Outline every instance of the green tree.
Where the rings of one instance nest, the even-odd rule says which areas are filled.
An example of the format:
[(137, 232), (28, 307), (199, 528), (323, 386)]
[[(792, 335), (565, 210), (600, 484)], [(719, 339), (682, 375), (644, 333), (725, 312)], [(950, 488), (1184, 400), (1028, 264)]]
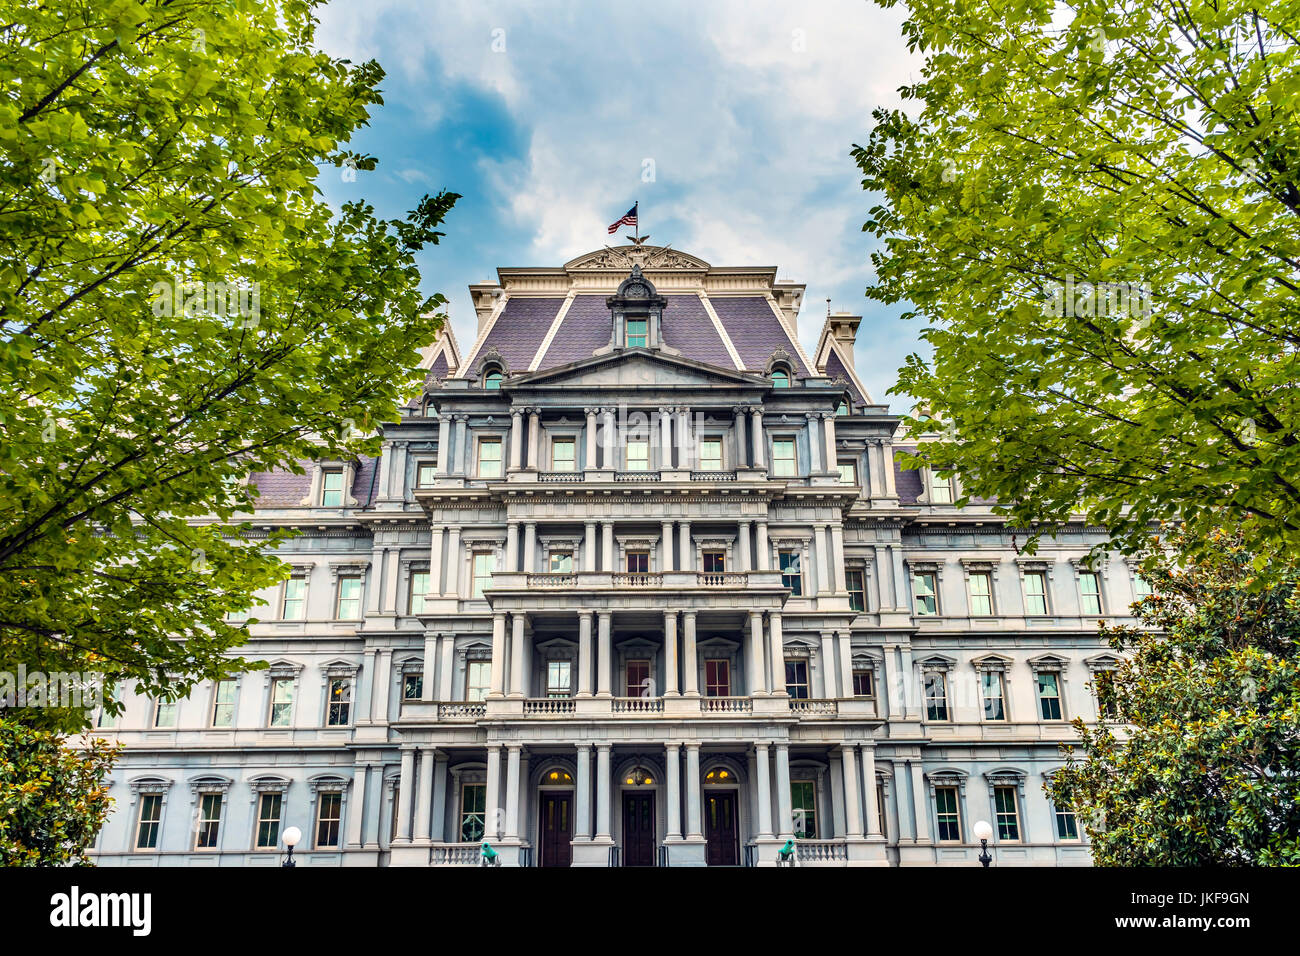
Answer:
[(57, 733), (33, 729), (0, 717), (0, 866), (90, 865), (84, 854), (97, 835), (113, 802), (108, 795), (107, 777), (117, 752), (102, 739), (85, 740), (76, 748), (68, 747)]
[(1077, 719), (1083, 756), (1066, 745), (1067, 764), (1045, 789), (1057, 806), (1072, 808), (1090, 836), (1095, 863), (1121, 866), (1300, 865), (1300, 600), (1300, 568), (1270, 561), (1263, 568), (1238, 533), (1216, 532), (1200, 557), (1178, 557), (1190, 542), (1184, 534), (1172, 539), (1172, 551), (1148, 552), (1143, 565), (1154, 591), (1137, 606), (1144, 627), (1102, 628), (1112, 647), (1130, 656), (1096, 688), (1107, 717), (1093, 730)]
[(882, 197), (864, 228), (883, 241), (869, 298), (910, 304), (905, 316), (923, 318), (934, 358), (910, 357), (897, 385), (933, 417), (911, 422), (919, 433), (946, 431), (919, 454), (942, 474), (960, 473), (969, 494), (998, 499), (1021, 522), (1049, 532), (1080, 512), (1134, 548), (1158, 521), (1178, 521), (1203, 538), (1219, 521), (1240, 522), (1260, 546), (1300, 542), (1300, 305), (1300, 123), (1300, 12), (1275, 0), (1183, 4), (1156, 0), (1082, 0), (1069, 4), (908, 0), (907, 43), (926, 57), (921, 81), (903, 89), (906, 110), (879, 110), (867, 146), (854, 149), (867, 188)]
[[(247, 632), (226, 619), (286, 572), (273, 553), (281, 537), (257, 538), (237, 514), (251, 512), (256, 492), (242, 481), (250, 472), (375, 451), (375, 431), (421, 383), (416, 349), (435, 339), (442, 296), (421, 297), (415, 255), (442, 235), (437, 229), (458, 195), (425, 196), (406, 220), (384, 221), (360, 201), (331, 211), (316, 185), (322, 167), (349, 180), (376, 161), (343, 148), (380, 100), (378, 63), (350, 64), (313, 50), (314, 4), (303, 0), (170, 0), (43, 4), (0, 0), (0, 286), (0, 670), (90, 670), (139, 681), (144, 692), (183, 696), (193, 685), (247, 665), (232, 654)], [(62, 717), (84, 726), (84, 712), (25, 713), (35, 723)]]

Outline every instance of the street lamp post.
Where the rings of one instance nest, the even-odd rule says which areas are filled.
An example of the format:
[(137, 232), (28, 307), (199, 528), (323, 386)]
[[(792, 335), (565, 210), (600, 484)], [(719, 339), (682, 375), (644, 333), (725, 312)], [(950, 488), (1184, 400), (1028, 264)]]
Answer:
[(973, 831), (975, 838), (979, 840), (981, 845), (981, 853), (978, 858), (979, 861), (984, 868), (989, 868), (992, 858), (988, 851), (988, 841), (992, 836), (992, 826), (986, 821), (980, 820), (974, 826)]
[(297, 866), (292, 856), (293, 849), (300, 840), (302, 835), (300, 829), (296, 827), (289, 827), (282, 833), (282, 839), (287, 849), (287, 856), (282, 866), (286, 868), (291, 868)]

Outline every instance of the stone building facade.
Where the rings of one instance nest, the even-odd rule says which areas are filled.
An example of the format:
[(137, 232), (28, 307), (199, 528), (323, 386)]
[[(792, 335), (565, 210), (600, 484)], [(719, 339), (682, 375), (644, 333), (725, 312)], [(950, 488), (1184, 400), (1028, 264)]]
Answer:
[(428, 385), (385, 432), (378, 460), (305, 463), (304, 473), (257, 474), (256, 528), (302, 531), (282, 552), (293, 576), (263, 597), (244, 654), (270, 665), (171, 703), (128, 694), (126, 714), (100, 727), (127, 746), (112, 779), (116, 808), (95, 847), (99, 864), (278, 865), (284, 828), (304, 831), (295, 856), (308, 865), (478, 866), (485, 840), (505, 866), (773, 866), (788, 839), (798, 866), (969, 864), (976, 860), (975, 821), (992, 823), (996, 864), (1087, 864), (1081, 825), (1043, 795), (1074, 717), (1096, 720), (1095, 676), (1116, 663), (1097, 636), (1097, 621), (1124, 618), (1142, 583), (1118, 555), (1088, 567), (1094, 532), (1072, 527), (1031, 556), (986, 502), (956, 507), (960, 485), (899, 467), (900, 420), (868, 395), (853, 367), (858, 316), (828, 314), (813, 356), (800, 348), (797, 327), (804, 288), (766, 267), (717, 267), (667, 247), (627, 246), (586, 254), (558, 268), (500, 268), (497, 281), (472, 285), (479, 335), (464, 357), (449, 330), (423, 353)]

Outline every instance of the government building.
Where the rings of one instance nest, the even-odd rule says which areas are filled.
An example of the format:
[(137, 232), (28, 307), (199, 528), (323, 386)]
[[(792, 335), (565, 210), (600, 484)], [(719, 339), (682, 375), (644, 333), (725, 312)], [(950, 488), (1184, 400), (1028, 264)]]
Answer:
[(257, 534), (288, 527), (301, 533), (281, 550), (292, 576), (261, 596), (243, 655), (270, 665), (169, 701), (126, 693), (125, 715), (101, 720), (100, 732), (126, 746), (111, 779), (115, 807), (94, 849), (100, 865), (280, 865), (287, 828), (302, 830), (294, 861), (311, 866), (743, 866), (978, 865), (977, 821), (991, 823), (994, 866), (1089, 864), (1082, 823), (1047, 799), (1042, 786), (1063, 763), (1057, 744), (1075, 739), (1071, 719), (1097, 720), (1096, 681), (1118, 662), (1098, 636), (1098, 621), (1125, 620), (1144, 586), (1120, 555), (1086, 564), (1099, 531), (1073, 526), (1027, 555), (1025, 537), (976, 499), (959, 508), (960, 482), (899, 466), (900, 453), (913, 447), (895, 415), (868, 395), (853, 365), (860, 317), (828, 313), (812, 355), (799, 345), (803, 285), (778, 279), (776, 267), (715, 266), (672, 248), (633, 244), (585, 254), (559, 267), (499, 268), (496, 281), (471, 285), (478, 335), (464, 355), (449, 329), (423, 351), (426, 387), (385, 430), (379, 459), (303, 462), (302, 471), (258, 474)]

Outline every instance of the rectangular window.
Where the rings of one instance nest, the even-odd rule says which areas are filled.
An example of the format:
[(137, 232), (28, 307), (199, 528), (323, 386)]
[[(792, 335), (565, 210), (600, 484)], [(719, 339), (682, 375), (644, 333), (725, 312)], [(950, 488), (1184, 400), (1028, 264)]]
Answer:
[(933, 504), (951, 504), (953, 501), (953, 496), (952, 487), (950, 479), (944, 479), (932, 475), (932, 491), (931, 500)]
[(293, 703), (294, 679), (289, 677), (272, 678), (271, 687), (269, 727), (291, 727)]
[(437, 471), (436, 463), (426, 462), (418, 464), (417, 475), (417, 487), (422, 488), (428, 488), (433, 486), (435, 482)]
[(158, 728), (174, 728), (177, 722), (178, 706), (176, 701), (156, 697), (154, 705), (154, 716), (153, 727)]
[(994, 799), (997, 822), (997, 833), (999, 841), (1019, 841), (1019, 830), (1016, 791), (1015, 786), (999, 786), (994, 788)]
[(726, 571), (725, 562), (725, 551), (721, 550), (707, 550), (701, 552), (702, 570), (706, 573), (722, 573)]
[(478, 445), (478, 476), (484, 478), (500, 478), (502, 473), (502, 460), (501, 456), (502, 444), (500, 438), (480, 438)]
[(701, 442), (699, 467), (703, 471), (720, 471), (724, 468), (723, 449), (723, 442), (719, 439), (706, 439)]
[(638, 347), (643, 348), (647, 346), (648, 330), (648, 319), (642, 318), (629, 318), (625, 318), (625, 343), (628, 348)]
[(233, 726), (236, 683), (235, 679), (226, 679), (216, 682), (211, 725), (215, 728), (227, 728)]
[(938, 829), (938, 838), (940, 842), (961, 842), (961, 829), (958, 799), (958, 792), (956, 787), (935, 787), (936, 819)]
[(572, 574), (573, 570), (573, 551), (564, 551), (550, 551), (548, 558), (548, 570), (552, 573)]
[(495, 571), (495, 565), (496, 557), (494, 552), (476, 551), (472, 555), (472, 590), (471, 597), (477, 599), (482, 598), (484, 589), (490, 587), (492, 575)]
[(480, 702), (486, 699), (490, 686), (491, 665), (489, 661), (469, 661), (467, 667), (466, 701)]
[(772, 476), (777, 477), (795, 477), (798, 473), (798, 466), (795, 440), (791, 438), (778, 438), (773, 440), (773, 461)]
[(1026, 614), (1030, 616), (1044, 616), (1048, 614), (1046, 583), (1046, 573), (1037, 571), (1025, 572), (1023, 578), (1025, 606)]
[(318, 804), (315, 847), (320, 848), (333, 848), (339, 845), (342, 799), (342, 793), (333, 791), (320, 792)]
[(815, 782), (811, 780), (791, 780), (791, 803), (794, 825), (794, 836), (800, 839), (816, 839), (818, 834), (815, 796), (816, 790)]
[(306, 577), (292, 577), (285, 581), (281, 620), (302, 620), (305, 616), (306, 597), (308, 581)]
[(1081, 614), (1095, 616), (1102, 613), (1099, 576), (1093, 572), (1079, 572), (1079, 583), (1081, 607)]
[(571, 691), (571, 662), (567, 660), (553, 660), (547, 662), (547, 696), (551, 698), (569, 698)]
[(915, 572), (912, 576), (915, 607), (915, 614), (919, 616), (932, 616), (937, 615), (936, 575), (932, 572)]
[(808, 663), (804, 660), (793, 660), (787, 659), (785, 662), (786, 688), (788, 696), (793, 699), (808, 699), (809, 695), (808, 670)]
[(1062, 841), (1077, 841), (1079, 837), (1075, 814), (1068, 809), (1055, 808), (1055, 815), (1057, 838)]
[(403, 675), (403, 700), (418, 700), (422, 698), (423, 686), (423, 676), (422, 672), (409, 672)]
[(1093, 679), (1094, 691), (1097, 698), (1098, 713), (1101, 717), (1113, 719), (1118, 718), (1118, 708), (1113, 693), (1113, 674), (1108, 668), (1095, 672)]
[(949, 719), (947, 702), (946, 675), (937, 671), (926, 671), (924, 678), (924, 686), (927, 720), (934, 721), (945, 721)]
[(1056, 672), (1046, 671), (1040, 671), (1037, 675), (1037, 685), (1041, 716), (1043, 720), (1062, 720), (1059, 680), (1059, 676)]
[(993, 614), (991, 576), (990, 572), (971, 572), (968, 581), (968, 596), (970, 604), (970, 615), (975, 616), (989, 616)]
[(1000, 671), (984, 670), (980, 675), (982, 699), (985, 719), (992, 721), (1001, 721), (1006, 719), (1004, 705), (1004, 684), (1003, 675)]
[(625, 470), (633, 472), (650, 470), (649, 442), (644, 440), (628, 440), (625, 447)]
[(460, 818), (460, 842), (476, 843), (481, 840), (485, 832), (486, 783), (467, 783), (463, 785)]
[(329, 693), (326, 726), (346, 726), (349, 722), (352, 687), (352, 678), (331, 678), (328, 685)]
[(260, 795), (258, 806), (257, 832), (255, 849), (274, 849), (278, 847), (283, 798), (281, 792), (265, 792)]
[(340, 620), (361, 620), (362, 578), (358, 575), (339, 576), (336, 618)]
[(842, 484), (854, 486), (858, 485), (857, 468), (857, 463), (853, 461), (846, 461), (842, 460), (838, 462), (839, 482)]
[(848, 592), (850, 609), (861, 613), (866, 610), (865, 591), (865, 573), (861, 570), (849, 570), (845, 572), (846, 585)]
[(576, 472), (576, 440), (570, 437), (561, 438), (557, 437), (552, 441), (551, 450), (551, 470), (557, 472)]
[(141, 794), (137, 829), (136, 850), (156, 850), (160, 824), (163, 798), (161, 794), (147, 794)]
[(649, 552), (645, 551), (630, 551), (625, 554), (626, 571), (630, 574), (646, 574), (649, 570)]
[(650, 677), (650, 660), (629, 660), (626, 665), (625, 696), (632, 697), (652, 696), (652, 689)]
[(427, 596), (430, 586), (430, 571), (413, 571), (410, 576), (410, 590), (408, 598), (408, 614), (415, 615), (425, 613)]
[(223, 796), (219, 793), (205, 793), (200, 795), (199, 819), (195, 845), (197, 849), (217, 848), (218, 842)]
[(343, 471), (336, 469), (322, 471), (321, 497), (320, 506), (337, 508), (343, 506)]
[(778, 552), (779, 568), (782, 578), (782, 586), (791, 589), (791, 596), (800, 596), (802, 592), (801, 553), (796, 550), (782, 550)]
[(855, 697), (870, 698), (875, 698), (874, 685), (874, 675), (872, 671), (866, 670), (853, 670), (852, 678), (853, 693)]
[(1133, 580), (1134, 591), (1136, 600), (1141, 600), (1149, 596), (1152, 592), (1150, 584), (1141, 574), (1135, 574)]
[(730, 661), (726, 659), (707, 659), (705, 663), (705, 680), (706, 696), (713, 697), (721, 697), (730, 696), (731, 692), (730, 677)]

